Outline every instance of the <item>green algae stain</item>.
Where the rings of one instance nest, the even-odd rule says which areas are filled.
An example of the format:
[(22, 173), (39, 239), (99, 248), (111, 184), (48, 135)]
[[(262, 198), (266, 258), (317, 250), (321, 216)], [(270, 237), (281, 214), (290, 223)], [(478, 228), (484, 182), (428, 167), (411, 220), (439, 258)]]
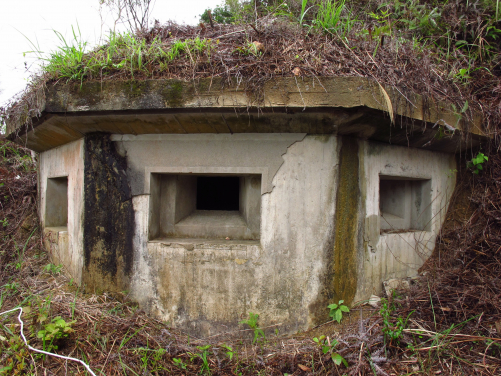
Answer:
[(147, 94), (148, 90), (149, 86), (147, 81), (131, 80), (126, 82), (127, 87), (127, 91), (128, 97), (132, 99), (142, 97), (146, 92)]
[(170, 80), (162, 89), (162, 97), (164, 98), (165, 106), (172, 108), (179, 108), (185, 106), (185, 96), (184, 89), (187, 84), (182, 81), (178, 80)]
[(336, 200), (334, 252), (334, 261), (331, 266), (334, 270), (331, 271), (334, 277), (332, 283), (332, 288), (335, 302), (342, 299), (345, 300), (346, 304), (351, 304), (355, 296), (357, 289), (357, 244), (358, 212), (360, 196), (359, 181), (359, 160), (358, 151), (359, 149), (357, 139), (344, 137), (342, 140), (342, 145), (340, 153), (339, 176), (339, 182)]

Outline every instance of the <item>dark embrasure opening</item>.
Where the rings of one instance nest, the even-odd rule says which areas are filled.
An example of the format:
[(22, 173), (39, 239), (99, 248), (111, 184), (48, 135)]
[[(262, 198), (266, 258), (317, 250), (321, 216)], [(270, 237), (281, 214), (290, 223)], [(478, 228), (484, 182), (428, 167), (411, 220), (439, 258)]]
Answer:
[(238, 211), (239, 209), (240, 178), (235, 176), (225, 177), (218, 176), (216, 177), (199, 176), (197, 179), (197, 193), (196, 210), (215, 210)]

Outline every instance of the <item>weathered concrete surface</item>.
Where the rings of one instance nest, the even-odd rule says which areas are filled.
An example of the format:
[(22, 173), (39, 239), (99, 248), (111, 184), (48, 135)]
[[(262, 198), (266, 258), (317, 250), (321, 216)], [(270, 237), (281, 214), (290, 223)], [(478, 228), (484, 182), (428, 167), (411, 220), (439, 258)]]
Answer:
[(133, 263), (134, 214), (131, 199), (131, 190), (126, 176), (127, 164), (126, 159), (119, 154), (109, 135), (99, 133), (87, 135), (84, 142), (84, 200), (83, 222), (84, 240), (83, 244), (84, 262), (84, 271), (81, 280), (89, 291), (107, 291), (120, 292), (128, 289)]
[(46, 200), (47, 204), (45, 208), (45, 227), (67, 227), (68, 217), (68, 177), (58, 177), (56, 178), (48, 178), (46, 182), (47, 186), (46, 193)]
[[(364, 230), (362, 245), (358, 250), (357, 293), (354, 300), (364, 299), (373, 294), (380, 294), (382, 290), (382, 281), (394, 278), (411, 277), (417, 275), (417, 271), (431, 254), (435, 246), (435, 240), (444, 221), (450, 198), (456, 182), (455, 177), (456, 162), (454, 155), (407, 148), (359, 140), (359, 154), (361, 162), (360, 182), (361, 196), (363, 203), (361, 211)], [(429, 221), (425, 231), (412, 230), (395, 233), (381, 233), (379, 197), (380, 176), (429, 180), (430, 193), (431, 197)], [(412, 206), (417, 202), (411, 201)]]
[[(299, 331), (327, 320), (327, 305), (342, 298), (351, 303), (381, 292), (383, 280), (413, 276), (432, 251), (455, 183), (455, 152), (478, 145), (486, 139), (478, 117), (471, 125), (458, 121), (455, 112), (443, 104), (429, 105), (421, 97), (386, 87), (396, 120), (391, 123), (384, 89), (371, 80), (349, 77), (310, 79), (283, 78), (268, 82), (258, 103), (252, 103), (239, 85), (224, 86), (221, 80), (178, 81), (163, 80), (93, 83), (49, 87), (42, 116), (31, 128), (9, 122), (8, 136), (40, 153), (40, 186), (41, 218), (54, 259), (64, 264), (75, 281), (94, 291), (129, 291), (144, 309), (195, 335), (207, 335), (234, 329), (249, 312), (260, 313), (260, 326), (279, 324), (281, 333)], [(196, 174), (239, 176), (241, 182), (239, 209), (228, 213), (198, 213), (195, 206)], [(54, 210), (47, 219), (47, 178), (67, 177), (67, 226), (64, 210)], [(53, 193), (64, 197), (65, 180), (55, 181)], [(457, 126), (458, 131), (441, 138), (442, 130)], [(467, 142), (460, 135), (460, 129), (468, 132)]]
[(380, 186), (379, 190), (380, 206), (380, 229), (385, 232), (400, 232), (403, 230), (424, 230), (429, 231), (431, 224), (431, 179), (411, 179), (404, 177), (403, 179), (398, 177), (380, 175)]
[(152, 173), (185, 174), (262, 174), (261, 193), (270, 192), (273, 188), (273, 178), (283, 162), (282, 156), (290, 145), (303, 139), (307, 134), (301, 133), (292, 134), (227, 134), (173, 135), (169, 134), (159, 135), (114, 135), (110, 138), (117, 144), (117, 149), (122, 155), (127, 157), (127, 172), (131, 186), (131, 192), (132, 196), (150, 193), (150, 177)]
[[(303, 330), (327, 320), (327, 305), (340, 299), (350, 302), (366, 299), (381, 292), (383, 280), (413, 276), (432, 251), (455, 183), (455, 159), (453, 154), (433, 152), (333, 135), (277, 134), (200, 135), (91, 135), (79, 141), (41, 154), (41, 192), (43, 204), (47, 177), (68, 176), (68, 229), (44, 229), (55, 234), (47, 238), (47, 244), (60, 253), (68, 270), (90, 289), (113, 291), (128, 289), (141, 307), (173, 325), (196, 335), (209, 335), (237, 328), (238, 322), (250, 312), (259, 313), (261, 326), (277, 324), (283, 334)], [(216, 233), (215, 239), (199, 239), (197, 234), (183, 238), (164, 235), (155, 227), (152, 212), (162, 206), (162, 197), (152, 179), (160, 179), (165, 174), (188, 177), (192, 174), (234, 175), (243, 177), (261, 175), (261, 186), (255, 188), (260, 197), (260, 230), (258, 240), (229, 239)], [(420, 194), (402, 194), (406, 208), (429, 207), (429, 219), (413, 228), (412, 221), (422, 221), (424, 216), (408, 217), (409, 228), (389, 234), (381, 224), (380, 201), (381, 178), (423, 183)], [(390, 212), (401, 215), (402, 207), (391, 208), (400, 202), (388, 200), (383, 206)], [(205, 217), (197, 216), (189, 226), (210, 226)], [(223, 227), (228, 224), (226, 214), (236, 215), (245, 223), (241, 211), (220, 215)], [(173, 225), (183, 224), (184, 214), (180, 214)], [(429, 200), (424, 200), (425, 190), (429, 190)]]
[[(94, 82), (57, 86), (47, 94), (45, 111), (49, 113), (138, 110), (180, 108), (246, 107), (259, 104), (251, 102), (244, 89), (235, 82), (232, 86), (225, 85), (222, 79), (213, 78), (194, 81), (164, 80)], [(267, 82), (263, 90), (264, 94), (261, 104), (267, 107), (342, 107), (346, 108), (363, 106), (378, 110), (389, 111), (381, 86), (372, 80), (358, 77), (312, 77), (299, 79), (291, 78), (278, 78)], [(450, 124), (456, 124), (456, 117), (452, 107), (445, 104), (431, 106), (424, 104), (421, 96), (414, 94), (406, 95), (412, 104), (397, 90), (387, 86), (385, 89), (391, 99), (395, 114), (419, 120), (431, 121), (441, 118)], [(478, 128), (474, 133), (482, 131)]]
[[(261, 325), (281, 324), (278, 329), (282, 332), (293, 332), (307, 327), (325, 314), (325, 306), (314, 305), (329, 286), (325, 286), (327, 270), (325, 261), (332, 252), (332, 241), (337, 173), (336, 164), (339, 146), (335, 136), (308, 136), (293, 143), (288, 135), (266, 140), (266, 135), (255, 135), (260, 141), (255, 144), (269, 149), (265, 155), (272, 166), (278, 158), (283, 161), (272, 178), (270, 191), (264, 190), (261, 203), (261, 238), (259, 242), (231, 241), (212, 241), (193, 239), (168, 239), (148, 241), (148, 216), (150, 199), (147, 194), (136, 195), (133, 200), (136, 221), (134, 274), (131, 280), (131, 294), (142, 306), (175, 326), (200, 335), (213, 334), (237, 327), (239, 321), (251, 312), (259, 313)], [(175, 162), (193, 159), (192, 153), (203, 155), (207, 144), (214, 143), (214, 138), (210, 137), (205, 141), (188, 136), (183, 136), (191, 140), (192, 147), (180, 147), (175, 140), (164, 139), (151, 155), (158, 158), (167, 150), (174, 149), (176, 157)], [(221, 134), (218, 148), (223, 160), (230, 160), (236, 148), (228, 137)], [(128, 158), (135, 158), (137, 153), (131, 151), (141, 145), (141, 141), (124, 142)], [(255, 154), (233, 160), (235, 166), (246, 159), (249, 164), (258, 156), (259, 148)], [(214, 154), (210, 159), (199, 158), (197, 163), (218, 164), (220, 157)], [(254, 141), (247, 140), (252, 146)]]
[[(84, 149), (82, 139), (40, 154), (39, 185), (40, 219), (46, 235), (46, 246), (50, 250), (55, 264), (63, 264), (76, 283), (81, 283), (82, 277), (83, 255), (83, 231), (82, 216), (84, 204), (84, 161), (83, 157)], [(47, 202), (47, 183), (49, 178), (68, 177), (67, 203), (55, 202)], [(67, 226), (49, 227), (46, 223), (46, 209), (52, 205), (67, 205)]]
[[(443, 104), (430, 105), (419, 96), (408, 92), (405, 98), (397, 89), (386, 87), (397, 124), (392, 126), (389, 117), (383, 113), (390, 108), (381, 86), (372, 80), (356, 77), (341, 77), (319, 78), (277, 78), (266, 83), (260, 103), (252, 103), (243, 89), (236, 84), (224, 86), (220, 79), (207, 79), (185, 82), (177, 80), (158, 80), (73, 84), (50, 87), (46, 94), (46, 101), (40, 120), (34, 120), (34, 128), (23, 128), (22, 124), (8, 123), (7, 130), (10, 139), (26, 145), (36, 151), (44, 151), (77, 139), (90, 132), (106, 132), (118, 134), (198, 133), (294, 133), (326, 134), (335, 133), (403, 145), (452, 152), (479, 144), (484, 137), (480, 117), (475, 117), (473, 123), (466, 124), (459, 120), (450, 106)], [(472, 133), (467, 142), (461, 139), (459, 132), (442, 138), (436, 136), (440, 127), (454, 127)]]
[(333, 254), (333, 259), (330, 263), (330, 270), (332, 277), (332, 281), (334, 296), (332, 297), (334, 301), (344, 300), (346, 304), (351, 305), (357, 291), (357, 252), (359, 228), (360, 206), (360, 190), (359, 185), (360, 177), (358, 140), (353, 138), (343, 137), (339, 160), (339, 183), (337, 189), (337, 197), (335, 217), (335, 234)]

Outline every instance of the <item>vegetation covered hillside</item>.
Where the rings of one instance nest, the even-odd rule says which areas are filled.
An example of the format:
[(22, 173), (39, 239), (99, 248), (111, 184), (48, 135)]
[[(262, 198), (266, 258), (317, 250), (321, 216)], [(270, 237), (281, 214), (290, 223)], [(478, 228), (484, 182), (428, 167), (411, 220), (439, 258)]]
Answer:
[[(106, 44), (90, 50), (75, 29), (74, 40), (62, 40), (59, 49), (48, 55), (39, 55), (44, 64), (41, 72), (33, 77), (25, 92), (0, 113), (10, 121), (29, 122), (40, 113), (45, 87), (71, 82), (173, 78), (192, 80), (204, 77), (220, 77), (224, 86), (238, 80), (247, 90), (251, 106), (260, 106), (262, 84), (275, 77), (292, 76), (299, 80), (327, 76), (367, 76), (382, 84), (391, 85), (403, 94), (419, 93), (432, 104), (443, 100), (454, 104), (458, 122), (466, 123), (476, 112), (483, 115), (485, 130), (492, 138), (491, 144), (459, 156), (458, 185), (435, 253), (423, 268), (421, 277), (406, 291), (393, 292), (376, 309), (361, 302), (349, 314), (331, 306), (334, 319), (341, 314), (341, 326), (334, 321), (285, 339), (272, 328), (260, 328), (258, 315), (243, 321), (241, 331), (205, 338), (191, 338), (145, 315), (125, 294), (114, 296), (85, 293), (49, 261), (37, 220), (36, 183), (36, 161), (29, 151), (2, 139), (0, 143), (0, 264), (0, 311), (23, 307), (24, 332), (31, 346), (78, 358), (88, 364), (96, 375), (197, 375), (396, 375), (411, 374), (470, 375), (500, 375), (501, 369), (501, 167), (500, 145), (501, 94), (500, 75), (501, 6), (497, 0), (457, 1), (416, 0), (387, 2), (379, 1), (250, 1), (229, 0), (219, 7), (204, 12), (199, 26), (154, 23), (152, 27), (107, 34)], [(86, 374), (82, 364), (32, 352), (22, 343), (16, 313), (0, 315), (0, 374)], [(131, 7), (149, 0), (127, 1)]]

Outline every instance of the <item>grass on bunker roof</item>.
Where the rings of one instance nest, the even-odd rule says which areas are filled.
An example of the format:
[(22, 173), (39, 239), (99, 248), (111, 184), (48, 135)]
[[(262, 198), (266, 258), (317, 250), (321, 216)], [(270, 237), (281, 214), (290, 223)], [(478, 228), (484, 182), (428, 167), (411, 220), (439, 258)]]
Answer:
[[(76, 27), (70, 40), (60, 35), (60, 48), (46, 55), (38, 53), (43, 65), (42, 71), (34, 76), (26, 91), (0, 112), (6, 117), (21, 119), (22, 123), (39, 114), (43, 102), (44, 88), (48, 85), (62, 85), (71, 82), (173, 78), (187, 80), (220, 77), (224, 85), (232, 85), (236, 81), (247, 90), (250, 106), (261, 106), (263, 83), (277, 77), (292, 77), (317, 83), (319, 78), (331, 76), (351, 76), (366, 77), (393, 87), (408, 98), (411, 92), (423, 95), (431, 107), (443, 101), (453, 104), (459, 121), (472, 118), (474, 111), (483, 115), (486, 132), (494, 136), (500, 119), (499, 80), (500, 73), (499, 42), (501, 38), (501, 25), (499, 21), (499, 3), (488, 0), (470, 5), (468, 1), (447, 2), (415, 0), (388, 4), (377, 1), (329, 2), (305, 2), (311, 9), (301, 18), (301, 3), (262, 2), (271, 6), (261, 9), (256, 20), (254, 11), (244, 10), (234, 17), (241, 21), (237, 24), (222, 24), (191, 26), (155, 22), (153, 27), (133, 33), (108, 33), (102, 45), (90, 50)], [(339, 12), (327, 18), (323, 4), (337, 4)]]
[[(280, 327), (267, 328), (265, 340), (252, 345), (253, 331), (243, 324), (241, 331), (208, 338), (193, 338), (146, 315), (125, 295), (83, 294), (57, 265), (50, 264), (37, 218), (36, 159), (28, 150), (4, 140), (0, 142), (0, 303), (2, 312), (16, 306), (29, 307), (23, 314), (26, 335), (32, 347), (43, 348), (45, 343), (37, 335), (56, 317), (61, 317), (73, 331), (45, 346), (60, 354), (70, 355), (88, 363), (96, 374), (154, 375), (158, 374), (269, 375), (387, 375), (420, 374), (463, 375), (467, 374), (498, 375), (501, 369), (501, 191), (501, 159), (497, 152), (499, 142), (496, 136), (484, 152), (489, 158), (478, 177), (465, 165), (470, 156), (459, 156), (458, 184), (433, 256), (423, 267), (420, 279), (410, 287), (410, 292), (398, 291), (378, 308), (354, 307), (345, 325), (329, 323), (291, 337), (280, 337)], [(65, 44), (53, 61), (58, 62), (33, 80), (25, 93), (3, 114), (25, 118), (37, 114), (41, 102), (40, 90), (47, 86), (90, 80), (137, 80), (166, 77), (193, 80), (203, 77), (221, 77), (228, 82), (237, 77), (257, 99), (263, 83), (275, 77), (294, 76), (299, 80), (327, 76), (363, 76), (397, 87), (403, 94), (415, 92), (428, 98), (430, 102), (444, 100), (455, 103), (459, 116), (468, 116), (473, 109), (481, 112), (488, 132), (495, 136), (499, 133), (499, 43), (488, 37), (489, 25), (499, 26), (497, 22), (486, 23), (485, 8), (462, 1), (443, 4), (437, 28), (421, 41), (425, 31), (403, 27), (406, 13), (432, 16), (433, 1), (413, 1), (401, 10), (396, 3), (382, 9), (377, 2), (368, 2), (348, 34), (300, 27), (288, 16), (266, 15), (251, 23), (193, 27), (157, 24), (150, 30), (124, 35), (111, 34), (106, 44), (86, 53), (78, 39)], [(0, 374), (86, 374), (81, 365), (51, 357), (41, 357), (22, 346), (15, 314), (0, 316)], [(340, 354), (349, 366), (332, 361), (332, 354)], [(254, 48), (253, 41), (264, 43), (264, 53)], [(324, 335), (322, 347), (312, 340)], [(399, 17), (384, 16), (386, 11)]]

